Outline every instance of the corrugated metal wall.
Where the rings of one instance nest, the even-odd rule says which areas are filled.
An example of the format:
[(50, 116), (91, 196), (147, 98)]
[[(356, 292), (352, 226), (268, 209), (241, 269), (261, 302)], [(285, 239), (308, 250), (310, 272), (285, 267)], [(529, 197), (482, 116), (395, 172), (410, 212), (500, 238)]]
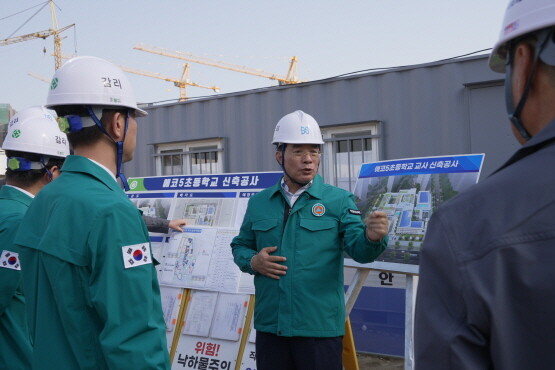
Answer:
[(517, 143), (511, 134), (503, 103), (503, 75), (491, 72), (487, 65), (487, 55), (434, 63), (288, 86), (280, 86), (146, 108), (151, 115), (138, 121), (140, 125), (135, 160), (124, 166), (127, 177), (156, 175), (154, 163), (154, 144), (222, 137), (225, 141), (224, 156), (224, 172), (240, 172), (280, 170), (275, 163), (271, 140), (274, 126), (282, 116), (297, 109), (301, 109), (314, 116), (322, 127), (341, 125), (377, 120), (383, 122), (382, 159), (485, 152), (486, 156), (483, 175), (487, 175), (497, 167), (516, 149)]

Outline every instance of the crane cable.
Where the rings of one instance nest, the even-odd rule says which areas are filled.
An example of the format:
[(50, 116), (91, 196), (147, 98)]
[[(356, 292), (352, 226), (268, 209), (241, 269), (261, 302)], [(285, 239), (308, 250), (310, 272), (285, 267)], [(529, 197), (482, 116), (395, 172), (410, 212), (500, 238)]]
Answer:
[(38, 10), (29, 18), (20, 26), (10, 35), (6, 38), (8, 39), (10, 38), (16, 33), (24, 26), (34, 17), (45, 7), (48, 5), (49, 1), (48, 1), (44, 3), (42, 7)]
[(15, 13), (4, 17), (0, 18), (0, 22), (1, 21), (5, 19), (9, 18), (18, 14), (20, 14), (26, 11), (38, 6), (43, 5), (43, 3), (42, 3), (35, 5), (31, 7)]

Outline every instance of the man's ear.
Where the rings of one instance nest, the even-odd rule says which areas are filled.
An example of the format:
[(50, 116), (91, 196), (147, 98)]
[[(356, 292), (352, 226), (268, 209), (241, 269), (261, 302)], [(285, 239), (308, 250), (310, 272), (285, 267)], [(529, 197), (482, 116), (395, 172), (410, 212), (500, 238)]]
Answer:
[(275, 156), (277, 162), (281, 165), (282, 163), (282, 154), (284, 154), (280, 151), (282, 150), (277, 150)]
[(106, 127), (111, 136), (116, 142), (123, 140), (125, 133), (125, 115), (117, 111), (108, 113), (106, 120), (108, 121)]
[[(56, 178), (57, 176), (55, 173), (55, 168), (56, 170), (57, 166), (52, 166), (43, 172), (40, 182), (42, 183), (42, 187), (46, 185)], [(51, 173), (52, 177), (50, 175)]]
[[(61, 168), (59, 166), (55, 165), (49, 168), (50, 173), (51, 171), (52, 176), (52, 180), (56, 179), (61, 173)], [(45, 175), (47, 175), (46, 173)]]

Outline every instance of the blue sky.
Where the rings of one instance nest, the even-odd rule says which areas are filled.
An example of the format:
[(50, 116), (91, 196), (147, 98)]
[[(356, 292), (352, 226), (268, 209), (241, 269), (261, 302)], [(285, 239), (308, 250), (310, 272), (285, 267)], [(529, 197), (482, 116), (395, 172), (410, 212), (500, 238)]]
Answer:
[[(279, 74), (286, 74), (291, 56), (298, 56), (298, 77), (303, 80), (315, 80), (366, 69), (424, 63), (457, 56), (492, 47), (498, 36), (507, 0), (318, 0), (258, 0), (157, 0), (99, 0), (95, 1), (56, 0), (59, 28), (73, 23), (77, 26), (64, 32), (63, 54), (93, 55), (107, 59), (119, 64), (176, 78), (180, 76), (184, 61), (133, 50), (134, 45), (141, 43), (174, 51), (188, 52), (195, 55)], [(0, 47), (0, 103), (10, 103), (16, 110), (45, 102), (48, 84), (27, 74), (33, 73), (50, 79), (54, 71), (53, 40), (50, 36), (47, 40), (37, 39)], [(52, 28), (48, 5), (28, 21), (44, 1), (38, 0), (0, 0), (2, 10), (0, 14), (0, 39), (7, 38), (26, 22), (13, 36), (21, 35)], [(203, 85), (221, 87), (220, 94), (276, 85), (272, 80), (197, 64), (190, 64), (190, 80)], [(129, 74), (139, 102), (154, 102), (177, 99), (180, 93), (171, 83), (157, 79)], [(188, 97), (215, 95), (212, 90), (187, 87)], [(32, 7), (29, 11), (12, 15)]]

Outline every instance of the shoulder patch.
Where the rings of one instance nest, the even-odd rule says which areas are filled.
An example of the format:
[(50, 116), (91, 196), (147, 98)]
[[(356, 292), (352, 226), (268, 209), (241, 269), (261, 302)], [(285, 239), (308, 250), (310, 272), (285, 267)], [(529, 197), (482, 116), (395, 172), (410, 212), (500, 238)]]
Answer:
[(125, 269), (153, 263), (152, 262), (150, 247), (150, 243), (146, 243), (124, 246), (122, 248), (122, 253), (124, 265)]
[(20, 262), (18, 253), (7, 250), (3, 250), (1, 255), (0, 258), (0, 267), (3, 268), (11, 269), (16, 270), (21, 270)]
[(353, 209), (349, 209), (349, 213), (353, 214), (354, 215), (360, 215), (363, 213), (359, 210)]

